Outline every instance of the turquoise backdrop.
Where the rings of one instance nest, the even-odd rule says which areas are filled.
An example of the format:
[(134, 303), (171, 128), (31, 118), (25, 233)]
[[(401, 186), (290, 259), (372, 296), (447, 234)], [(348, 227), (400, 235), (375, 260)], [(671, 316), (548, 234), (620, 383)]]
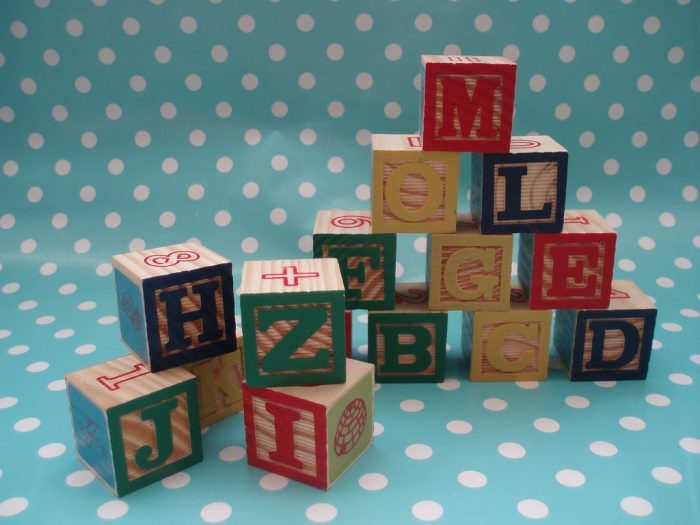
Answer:
[[(537, 518), (550, 523), (700, 523), (700, 467), (699, 232), (700, 6), (698, 0), (497, 1), (361, 1), (7, 0), (0, 4), (0, 514), (10, 523), (92, 523), (115, 519), (123, 523), (397, 523), (523, 523)], [(616, 278), (631, 278), (658, 303), (659, 315), (648, 381), (570, 383), (555, 359), (547, 381), (510, 384), (470, 383), (459, 350), (459, 317), (451, 314), (446, 382), (438, 385), (385, 385), (376, 391), (375, 445), (328, 493), (247, 466), (241, 415), (211, 427), (204, 436), (205, 462), (118, 501), (79, 464), (74, 451), (63, 375), (120, 355), (111, 254), (196, 239), (233, 260), (236, 283), (245, 259), (310, 257), (313, 217), (320, 208), (368, 209), (370, 196), (370, 132), (409, 133), (418, 129), (420, 54), (503, 54), (519, 62), (514, 134), (548, 133), (570, 151), (568, 208), (597, 208), (618, 231)], [(423, 280), (426, 246), (423, 236), (405, 235), (399, 241), (397, 273), (401, 280)], [(358, 312), (354, 318), (355, 357), (366, 355), (366, 314)], [(463, 171), (460, 205), (466, 211), (469, 174)]]

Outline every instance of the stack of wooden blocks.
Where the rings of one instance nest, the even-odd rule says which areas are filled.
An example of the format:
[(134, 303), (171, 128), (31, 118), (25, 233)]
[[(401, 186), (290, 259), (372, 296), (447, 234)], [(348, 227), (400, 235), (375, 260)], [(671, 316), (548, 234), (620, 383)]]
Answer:
[[(475, 381), (543, 380), (547, 377), (553, 310), (557, 310), (554, 326), (554, 343), (572, 380), (637, 379), (646, 378), (656, 313), (655, 307), (632, 281), (612, 281), (616, 235), (595, 210), (565, 210), (568, 152), (548, 136), (511, 137), (516, 64), (502, 57), (448, 56), (422, 56), (420, 135), (372, 135), (372, 211), (325, 210), (318, 213), (314, 231), (314, 254), (318, 257), (337, 257), (348, 296), (348, 309), (368, 308), (368, 358), (376, 367), (376, 382), (443, 382), (448, 310), (463, 310), (463, 350), (470, 368), (469, 377)], [(427, 270), (425, 283), (395, 283), (397, 233), (427, 233)], [(457, 214), (461, 152), (471, 152), (471, 214)], [(510, 282), (514, 234), (520, 234), (517, 283)]]
[(235, 326), (232, 269), (231, 262), (201, 245), (188, 243), (114, 256), (113, 261), (122, 341), (132, 353), (67, 375), (66, 383), (78, 456), (116, 495), (121, 496), (190, 466), (202, 460), (201, 429), (242, 409), (242, 370), (240, 346), (241, 342)]

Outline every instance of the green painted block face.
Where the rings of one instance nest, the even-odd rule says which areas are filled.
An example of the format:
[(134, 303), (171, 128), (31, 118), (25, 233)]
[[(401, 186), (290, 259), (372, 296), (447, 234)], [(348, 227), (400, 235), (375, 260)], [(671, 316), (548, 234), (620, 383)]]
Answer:
[(122, 496), (202, 461), (201, 431), (199, 424), (199, 414), (196, 384), (196, 380), (192, 379), (114, 407), (107, 411), (108, 424), (115, 469), (117, 495)]
[(315, 258), (334, 258), (338, 260), (346, 292), (346, 309), (360, 309), (379, 310), (390, 309), (394, 307), (396, 253), (396, 234), (314, 234), (313, 239)]
[(344, 293), (340, 291), (323, 292), (303, 292), (260, 294), (245, 294), (241, 296), (241, 308), (243, 321), (244, 357), (247, 383), (253, 387), (262, 387), (341, 383), (345, 381), (345, 336)]
[(444, 377), (447, 325), (447, 312), (413, 312), (409, 313), (399, 312), (370, 312), (368, 322), (368, 361), (376, 365), (376, 382), (381, 383), (399, 383), (442, 382)]
[(374, 411), (373, 396), (373, 386), (372, 375), (368, 373), (329, 410), (327, 422), (327, 435), (329, 468), (328, 473), (329, 485), (333, 484), (363, 453), (371, 444), (373, 433), (373, 415)]

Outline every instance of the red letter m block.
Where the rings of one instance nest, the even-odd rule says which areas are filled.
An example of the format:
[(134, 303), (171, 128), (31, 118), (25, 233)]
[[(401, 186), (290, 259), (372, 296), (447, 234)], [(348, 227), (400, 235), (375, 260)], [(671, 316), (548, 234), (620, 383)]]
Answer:
[(423, 55), (422, 60), (421, 121), (421, 131), (424, 151), (509, 152), (515, 89), (516, 63), (502, 57), (450, 56)]

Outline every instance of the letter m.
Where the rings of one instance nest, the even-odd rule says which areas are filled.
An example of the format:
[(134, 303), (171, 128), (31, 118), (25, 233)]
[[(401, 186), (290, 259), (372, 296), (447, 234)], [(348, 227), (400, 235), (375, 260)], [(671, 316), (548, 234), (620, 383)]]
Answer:
[[(477, 138), (490, 139), (498, 139), (498, 130), (494, 124), (494, 111), (496, 92), (501, 86), (502, 79), (496, 76), (476, 77), (444, 75), (437, 78), (439, 95), (441, 93), (442, 107), (438, 101), (437, 111), (441, 113), (441, 125), (437, 132), (439, 138), (470, 138), (474, 129)], [(459, 131), (456, 126), (457, 122), (459, 126)]]

